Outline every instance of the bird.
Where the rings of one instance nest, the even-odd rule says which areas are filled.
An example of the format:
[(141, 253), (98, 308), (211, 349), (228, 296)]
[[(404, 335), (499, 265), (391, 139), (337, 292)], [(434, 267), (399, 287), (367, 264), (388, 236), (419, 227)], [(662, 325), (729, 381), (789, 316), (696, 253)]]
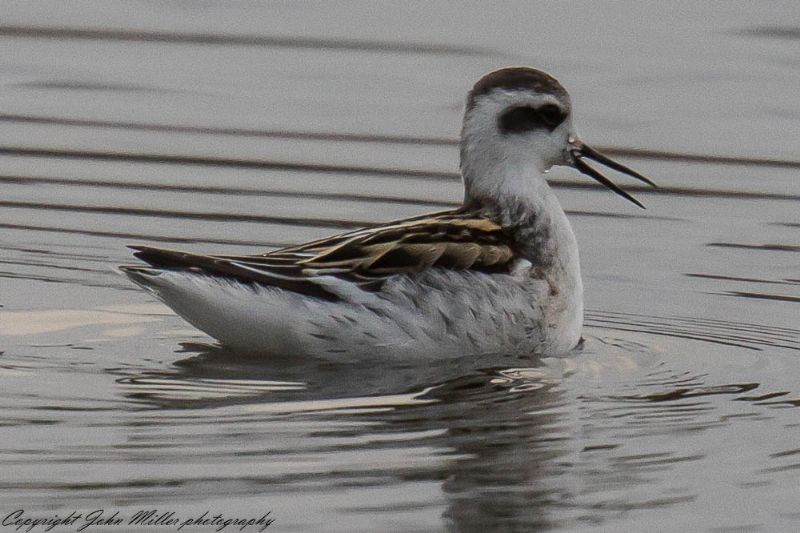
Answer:
[(545, 177), (552, 166), (571, 166), (638, 206), (645, 207), (586, 161), (590, 160), (656, 187), (653, 181), (585, 144), (574, 131), (570, 96), (557, 79), (540, 70), (521, 66), (496, 69), (478, 80), (467, 95), (460, 140), (460, 168), (465, 198), (458, 208), (386, 223), (256, 255), (210, 255), (144, 246), (129, 246), (144, 264), (119, 267), (132, 281), (150, 292), (188, 322), (234, 351), (263, 356), (312, 357), (342, 361), (376, 358), (404, 360), (494, 354), (519, 357), (568, 355), (580, 342), (583, 323), (583, 292), (577, 240), (565, 213)]

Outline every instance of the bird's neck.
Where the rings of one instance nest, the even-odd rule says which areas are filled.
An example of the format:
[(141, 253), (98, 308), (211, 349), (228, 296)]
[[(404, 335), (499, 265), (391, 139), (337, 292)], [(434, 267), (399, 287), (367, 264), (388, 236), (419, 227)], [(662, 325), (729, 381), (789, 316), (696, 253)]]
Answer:
[(463, 167), (465, 187), (465, 206), (478, 210), (510, 231), (521, 255), (531, 263), (530, 274), (532, 278), (544, 280), (548, 283), (552, 303), (559, 309), (552, 310), (560, 314), (562, 322), (573, 323), (579, 332), (583, 313), (583, 292), (577, 241), (564, 211), (540, 169), (535, 165), (503, 165), (493, 169), (481, 169), (492, 174), (469, 175), (469, 167)]
[(556, 196), (546, 181), (544, 173), (534, 166), (506, 165), (480, 177), (465, 174), (465, 206), (478, 209), (512, 232), (521, 252), (536, 266), (547, 267), (551, 265), (579, 274), (577, 242), (567, 217)]

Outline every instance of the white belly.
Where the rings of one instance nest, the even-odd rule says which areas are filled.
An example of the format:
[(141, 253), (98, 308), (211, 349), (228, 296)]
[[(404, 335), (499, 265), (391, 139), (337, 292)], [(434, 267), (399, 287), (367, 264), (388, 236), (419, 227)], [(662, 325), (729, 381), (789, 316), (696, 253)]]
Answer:
[(582, 322), (582, 303), (561, 295), (551, 296), (546, 283), (516, 276), (434, 269), (423, 274), (395, 277), (387, 281), (380, 292), (372, 293), (342, 288), (343, 302), (327, 302), (274, 288), (255, 287), (195, 274), (166, 271), (134, 281), (147, 288), (189, 322), (221, 342), (238, 350), (256, 354), (309, 355), (341, 360), (366, 358), (425, 357), (436, 358), (491, 353), (519, 355), (565, 353), (578, 343)]

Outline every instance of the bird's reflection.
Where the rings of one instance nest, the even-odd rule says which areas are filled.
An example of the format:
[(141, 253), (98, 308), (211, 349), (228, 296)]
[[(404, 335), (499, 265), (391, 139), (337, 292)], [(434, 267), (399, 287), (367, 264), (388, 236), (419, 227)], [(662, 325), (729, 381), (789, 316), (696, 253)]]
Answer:
[[(372, 473), (402, 481), (433, 481), (442, 483), (446, 519), (456, 531), (508, 530), (508, 526), (530, 526), (547, 522), (541, 505), (553, 498), (550, 490), (540, 481), (546, 462), (559, 455), (558, 407), (563, 402), (556, 388), (558, 378), (536, 361), (497, 356), (421, 362), (371, 362), (367, 364), (337, 364), (316, 360), (273, 359), (267, 364), (210, 345), (185, 345), (183, 351), (192, 355), (173, 364), (173, 369), (157, 372), (151, 371), (119, 379), (129, 398), (163, 408), (199, 408), (245, 404), (303, 402), (313, 408), (313, 402), (329, 404), (332, 399), (349, 399), (338, 405), (361, 405), (356, 399), (369, 397), (384, 400), (385, 409), (331, 413), (331, 417), (354, 417), (371, 422), (370, 432), (400, 433), (422, 435), (413, 445), (422, 445), (452, 459), (432, 462), (429, 466)], [(334, 477), (328, 481), (335, 487), (338, 480)], [(376, 464), (374, 470), (386, 468)]]
[[(498, 387), (500, 383), (512, 384), (506, 387), (522, 386), (519, 376), (529, 379), (540, 379), (546, 374), (534, 369), (515, 377), (507, 371), (494, 377), (492, 369), (524, 368), (539, 364), (537, 360), (501, 355), (407, 361), (378, 360), (341, 363), (311, 358), (272, 357), (268, 360), (253, 358), (214, 345), (184, 343), (179, 353), (192, 355), (174, 362), (169, 369), (143, 371), (127, 375), (117, 381), (125, 387), (125, 394), (130, 398), (150, 402), (166, 408), (194, 408), (210, 404), (218, 406), (246, 401), (251, 403), (299, 400), (305, 401), (420, 393), (432, 388), (436, 391), (430, 394), (452, 394), (463, 380), (488, 380)], [(462, 384), (466, 391), (470, 385)]]
[[(308, 429), (291, 436), (303, 445), (293, 453), (308, 453), (304, 446), (323, 456), (323, 463), (303, 473), (269, 478), (277, 487), (312, 480), (332, 491), (362, 483), (411, 484), (430, 481), (440, 486), (439, 501), (413, 504), (441, 506), (443, 518), (452, 531), (533, 531), (546, 528), (576, 498), (575, 487), (569, 485), (571, 461), (580, 460), (574, 416), (582, 408), (600, 420), (634, 420), (636, 432), (658, 434), (664, 424), (676, 423), (710, 427), (705, 415), (715, 412), (712, 403), (696, 403), (702, 397), (728, 395), (741, 400), (762, 401), (766, 396), (740, 396), (757, 388), (758, 384), (709, 385), (697, 376), (676, 376), (669, 371), (648, 372), (620, 390), (631, 394), (576, 397), (561, 367), (543, 360), (493, 356), (427, 361), (376, 361), (341, 364), (312, 359), (272, 358), (268, 360), (248, 358), (211, 345), (184, 345), (182, 358), (166, 369), (131, 372), (118, 380), (128, 399), (157, 409), (193, 409), (189, 422), (223, 416), (228, 424), (236, 424), (236, 435), (254, 434), (263, 439), (263, 424), (282, 424), (279, 414), (324, 421), (330, 432)], [(325, 468), (324, 461), (335, 463), (337, 454), (348, 455), (355, 450), (364, 455), (364, 463), (352, 468)], [(395, 513), (397, 505), (381, 504), (364, 508), (362, 501), (353, 501), (349, 512)], [(647, 481), (631, 473), (584, 473), (602, 480), (618, 474), (634, 486)], [(610, 435), (595, 449), (612, 450), (621, 445)], [(258, 448), (266, 450), (281, 443), (262, 440)], [(649, 412), (648, 425), (642, 425), (639, 414)], [(695, 402), (689, 413), (683, 403), (687, 398)], [(688, 493), (675, 501), (694, 497)], [(421, 459), (413, 450), (424, 450)], [(666, 453), (665, 464), (673, 457)]]

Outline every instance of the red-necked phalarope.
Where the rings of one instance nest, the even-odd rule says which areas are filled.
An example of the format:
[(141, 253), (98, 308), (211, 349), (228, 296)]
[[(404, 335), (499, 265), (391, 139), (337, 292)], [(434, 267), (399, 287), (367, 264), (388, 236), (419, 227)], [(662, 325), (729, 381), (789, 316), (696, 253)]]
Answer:
[(563, 354), (579, 343), (583, 320), (583, 301), (577, 242), (565, 213), (544, 178), (552, 165), (570, 165), (641, 207), (639, 203), (583, 160), (589, 159), (653, 185), (647, 178), (597, 152), (579, 140), (572, 126), (570, 96), (555, 78), (533, 68), (513, 67), (494, 71), (478, 81), (468, 95), (461, 137), (461, 170), (465, 190), (464, 205), (459, 209), (411, 218), (254, 256), (215, 256), (136, 246), (134, 255), (150, 265), (121, 267), (134, 282), (148, 290), (192, 324), (228, 346), (249, 352), (332, 357), (437, 357), (487, 353), (526, 354)]

